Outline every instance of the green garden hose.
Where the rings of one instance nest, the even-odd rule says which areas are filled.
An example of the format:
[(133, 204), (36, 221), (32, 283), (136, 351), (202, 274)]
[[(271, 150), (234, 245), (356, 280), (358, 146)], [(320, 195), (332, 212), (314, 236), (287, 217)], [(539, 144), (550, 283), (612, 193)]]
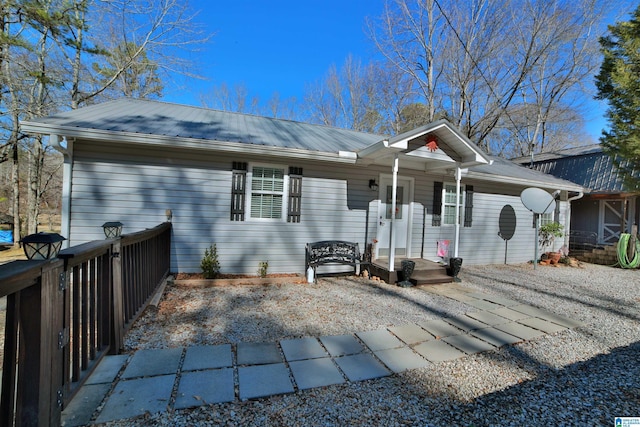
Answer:
[(636, 239), (635, 244), (636, 248), (635, 253), (633, 259), (629, 260), (627, 254), (627, 250), (631, 236), (630, 234), (626, 233), (622, 233), (619, 240), (617, 247), (617, 254), (619, 263), (621, 267), (626, 268), (638, 268), (640, 265), (640, 239)]

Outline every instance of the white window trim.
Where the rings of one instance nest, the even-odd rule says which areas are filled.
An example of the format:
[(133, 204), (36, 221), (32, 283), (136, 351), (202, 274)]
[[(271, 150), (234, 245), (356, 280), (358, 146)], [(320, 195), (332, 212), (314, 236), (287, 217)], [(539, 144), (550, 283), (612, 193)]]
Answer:
[[(443, 182), (442, 193), (441, 220), (441, 227), (453, 227), (456, 225), (455, 223), (451, 224), (446, 223), (446, 206), (451, 206), (455, 207), (455, 204), (451, 204), (446, 202), (447, 186), (457, 187), (455, 182)], [(460, 197), (461, 201), (459, 209), (459, 216), (458, 220), (460, 225), (464, 224), (465, 206), (466, 196), (466, 189), (465, 185), (461, 184), (460, 187)]]
[[(247, 169), (247, 178), (245, 200), (245, 222), (287, 222), (289, 183), (289, 170), (287, 165), (264, 163), (249, 163)], [(253, 191), (252, 189), (253, 171), (254, 167), (261, 167), (278, 169), (282, 169), (284, 173), (283, 174), (282, 209), (280, 218), (255, 218), (251, 216), (251, 203)]]

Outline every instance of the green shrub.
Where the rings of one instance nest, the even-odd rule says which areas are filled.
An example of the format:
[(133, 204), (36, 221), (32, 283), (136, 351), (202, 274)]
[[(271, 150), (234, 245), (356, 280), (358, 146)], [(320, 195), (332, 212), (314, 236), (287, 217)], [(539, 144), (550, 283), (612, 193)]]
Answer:
[(543, 249), (548, 246), (552, 245), (556, 237), (563, 237), (563, 225), (559, 223), (555, 222), (551, 222), (541, 226), (539, 229), (539, 243)]
[(263, 261), (259, 263), (258, 276), (262, 278), (266, 277), (267, 276), (268, 266), (268, 261)]
[(204, 256), (201, 262), (201, 268), (205, 279), (214, 279), (219, 274), (220, 268), (219, 260), (218, 259), (217, 248), (215, 244), (214, 244), (205, 250)]

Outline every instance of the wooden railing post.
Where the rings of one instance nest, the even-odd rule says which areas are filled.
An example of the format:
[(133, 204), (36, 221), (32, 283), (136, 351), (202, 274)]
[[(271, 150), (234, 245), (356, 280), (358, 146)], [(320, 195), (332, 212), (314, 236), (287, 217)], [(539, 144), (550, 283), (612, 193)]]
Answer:
[(21, 326), (18, 371), (17, 400), (20, 404), (16, 412), (16, 419), (22, 426), (40, 426), (59, 425), (63, 398), (62, 391), (63, 377), (62, 348), (58, 343), (63, 321), (63, 294), (59, 288), (59, 277), (63, 270), (63, 262), (57, 261), (43, 264), (42, 276), (36, 284), (21, 291), (19, 309)]
[(111, 333), (110, 354), (117, 354), (124, 345), (124, 331), (125, 327), (124, 304), (125, 299), (123, 294), (122, 271), (121, 241), (119, 239), (113, 242), (111, 250), (111, 259), (113, 303), (113, 311), (112, 320), (113, 324)]

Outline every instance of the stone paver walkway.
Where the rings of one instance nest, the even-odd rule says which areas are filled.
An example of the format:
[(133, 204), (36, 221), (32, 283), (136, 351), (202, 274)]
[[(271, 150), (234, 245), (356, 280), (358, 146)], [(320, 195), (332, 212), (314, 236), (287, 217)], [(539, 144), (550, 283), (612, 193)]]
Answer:
[(457, 284), (430, 286), (423, 289), (468, 304), (472, 309), (466, 314), (377, 330), (356, 332), (352, 335), (328, 336), (287, 339), (271, 343), (245, 343), (138, 351), (131, 355), (107, 356), (63, 413), (63, 426), (77, 426), (129, 418), (160, 411), (187, 408), (210, 404), (252, 399), (343, 383), (375, 379), (410, 369), (424, 368), (432, 364), (489, 350), (582, 325), (563, 316), (501, 297), (469, 291)]

